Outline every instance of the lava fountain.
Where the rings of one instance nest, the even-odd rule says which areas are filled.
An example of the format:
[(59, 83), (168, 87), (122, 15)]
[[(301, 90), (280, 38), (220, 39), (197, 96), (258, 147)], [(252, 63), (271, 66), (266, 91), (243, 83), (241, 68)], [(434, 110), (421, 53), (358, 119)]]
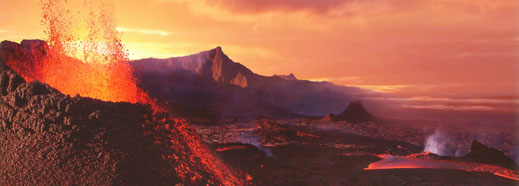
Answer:
[(113, 6), (103, 1), (86, 1), (82, 3), (59, 0), (43, 0), (42, 4), (43, 10), (43, 23), (46, 29), (48, 48), (46, 57), (36, 68), (37, 73), (33, 73), (35, 79), (42, 81), (56, 88), (65, 94), (77, 94), (98, 99), (117, 102), (121, 101), (135, 103), (150, 103), (148, 96), (138, 87), (128, 63), (127, 53), (121, 43), (113, 17)]
[[(74, 95), (78, 94), (85, 97), (89, 97), (106, 101), (151, 104), (156, 111), (163, 111), (138, 85), (128, 61), (127, 52), (121, 42), (120, 35), (117, 31), (114, 19), (114, 6), (111, 2), (99, 0), (91, 1), (41, 0), (43, 20), (42, 21), (47, 37), (46, 44), (33, 46), (32, 53), (15, 54), (23, 57), (8, 56), (6, 63), (27, 81), (38, 81), (46, 83), (65, 94)], [(168, 149), (163, 154), (163, 158), (171, 161), (178, 175), (185, 183), (198, 184), (203, 183), (208, 184), (241, 185), (243, 182), (235, 177), (235, 173), (214, 157), (189, 126), (185, 122), (174, 120), (165, 120), (149, 124), (143, 124), (143, 127), (151, 127), (166, 134), (167, 139), (157, 137), (156, 144)]]

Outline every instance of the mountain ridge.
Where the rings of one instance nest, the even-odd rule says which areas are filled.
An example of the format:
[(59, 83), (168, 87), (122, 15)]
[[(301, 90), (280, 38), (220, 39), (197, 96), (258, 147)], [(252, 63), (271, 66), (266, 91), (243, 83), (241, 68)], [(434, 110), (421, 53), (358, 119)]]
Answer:
[[(337, 113), (343, 110), (352, 99), (360, 95), (371, 94), (372, 92), (363, 89), (338, 85), (328, 82), (316, 82), (298, 79), (291, 73), (287, 75), (278, 75), (266, 76), (257, 74), (242, 64), (234, 61), (225, 54), (220, 46), (209, 50), (185, 56), (161, 59), (151, 58), (136, 60), (130, 62), (136, 73), (136, 77), (142, 82), (142, 88), (151, 93), (155, 97), (165, 102), (186, 104), (192, 107), (214, 109), (213, 113), (226, 117), (243, 117), (237, 112), (249, 110), (259, 110), (251, 107), (261, 107), (268, 105), (287, 111), (287, 115), (310, 116), (321, 116), (331, 113)], [(271, 114), (251, 114), (255, 117), (269, 117)], [(213, 107), (221, 107), (219, 110)]]
[[(183, 113), (195, 111), (202, 117), (210, 116), (214, 117), (277, 118), (297, 118), (311, 116), (323, 116), (330, 113), (337, 114), (345, 108), (348, 103), (360, 96), (373, 93), (369, 91), (355, 87), (339, 86), (329, 82), (315, 82), (297, 79), (293, 74), (265, 76), (257, 74), (240, 63), (235, 62), (224, 53), (220, 46), (213, 49), (186, 56), (162, 59), (152, 58), (129, 61), (140, 88), (148, 92), (150, 96), (171, 107), (172, 111)], [(41, 40), (24, 40), (19, 44), (14, 42), (4, 41), (0, 48), (0, 58), (13, 58), (6, 61), (16, 61), (20, 60), (27, 61), (20, 67), (28, 67), (20, 70), (31, 70), (31, 64), (41, 62), (41, 57), (45, 56), (45, 50), (39, 50), (45, 47), (46, 43)], [(33, 58), (25, 60), (28, 56)]]

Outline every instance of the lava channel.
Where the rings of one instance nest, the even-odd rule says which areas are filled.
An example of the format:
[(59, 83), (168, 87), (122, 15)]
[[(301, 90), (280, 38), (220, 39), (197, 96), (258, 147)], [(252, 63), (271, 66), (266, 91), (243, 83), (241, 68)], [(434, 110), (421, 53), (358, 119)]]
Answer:
[(410, 156), (397, 156), (386, 154), (381, 155), (376, 155), (383, 159), (377, 162), (372, 163), (366, 168), (364, 170), (391, 169), (418, 169), (422, 168), (433, 169), (444, 169), (459, 170), (479, 172), (486, 172), (491, 173), (498, 176), (519, 181), (519, 172), (515, 170), (508, 169), (492, 165), (478, 163), (466, 162), (447, 160), (431, 159), (427, 158), (418, 158)]

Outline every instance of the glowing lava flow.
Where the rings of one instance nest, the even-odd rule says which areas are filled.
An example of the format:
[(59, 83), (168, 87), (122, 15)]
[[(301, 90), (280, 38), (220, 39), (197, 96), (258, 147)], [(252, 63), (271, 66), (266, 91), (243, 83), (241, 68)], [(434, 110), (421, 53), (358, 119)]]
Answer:
[[(219, 184), (226, 185), (243, 185), (243, 180), (236, 178), (234, 173), (212, 155), (205, 146), (201, 143), (199, 138), (196, 134), (185, 122), (178, 120), (169, 121), (164, 119), (163, 120), (155, 123), (149, 123), (149, 125), (154, 131), (159, 133), (159, 135), (155, 135), (155, 143), (166, 148), (163, 159), (172, 160), (175, 170), (180, 178), (186, 182), (195, 185), (203, 183), (213, 185)], [(162, 137), (167, 135), (167, 138)]]
[[(157, 115), (163, 115), (162, 109), (158, 107), (138, 85), (128, 62), (127, 53), (120, 41), (113, 17), (113, 6), (105, 1), (82, 1), (72, 2), (65, 0), (42, 0), (43, 10), (43, 24), (46, 28), (45, 32), (49, 37), (45, 45), (38, 45), (37, 52), (29, 54), (22, 53), (9, 56), (6, 62), (10, 67), (28, 81), (37, 80), (48, 84), (65, 94), (73, 95), (77, 94), (106, 101), (151, 104)], [(185, 122), (168, 119), (156, 119), (153, 123), (143, 124), (143, 127), (151, 128), (161, 134), (156, 136), (156, 144), (166, 148), (162, 156), (174, 165), (177, 174), (184, 182), (194, 184), (209, 184), (242, 185), (241, 179), (237, 179), (229, 169), (209, 152), (208, 148), (202, 144), (199, 138)]]
[(231, 145), (233, 146), (221, 147), (218, 148), (214, 151), (221, 152), (231, 150), (240, 149), (244, 149), (248, 147), (241, 145)]
[(385, 155), (378, 155), (382, 160), (371, 164), (364, 170), (389, 169), (415, 169), (419, 168), (440, 169), (448, 169), (469, 171), (482, 172), (486, 172), (491, 173), (495, 175), (515, 180), (519, 180), (519, 172), (514, 170), (504, 168), (496, 166), (485, 164), (457, 161), (443, 160), (427, 158), (416, 158), (420, 156), (415, 155), (405, 156), (398, 156), (383, 154)]

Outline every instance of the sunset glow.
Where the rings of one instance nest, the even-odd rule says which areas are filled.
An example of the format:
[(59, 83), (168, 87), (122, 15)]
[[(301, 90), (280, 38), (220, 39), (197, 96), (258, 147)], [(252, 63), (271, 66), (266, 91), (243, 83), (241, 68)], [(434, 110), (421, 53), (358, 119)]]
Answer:
[[(518, 15), (519, 5), (515, 0), (449, 1), (444, 0), (438, 1), (423, 0), (413, 1), (352, 1), (332, 0), (318, 1), (248, 1), (164, 0), (130, 1), (115, 0), (115, 13), (117, 30), (122, 32), (122, 41), (128, 50), (130, 59), (153, 57), (163, 58), (186, 55), (221, 46), (230, 57), (250, 68), (255, 72), (265, 75), (294, 73), (300, 79), (326, 80), (337, 84), (357, 86), (378, 91), (407, 95), (430, 96), (449, 96), (470, 95), (476, 97), (499, 96), (513, 96), (517, 94), (519, 47)], [(0, 38), (18, 42), (24, 38), (44, 38), (39, 0), (24, 0), (16, 1), (0, 0), (0, 18)]]

